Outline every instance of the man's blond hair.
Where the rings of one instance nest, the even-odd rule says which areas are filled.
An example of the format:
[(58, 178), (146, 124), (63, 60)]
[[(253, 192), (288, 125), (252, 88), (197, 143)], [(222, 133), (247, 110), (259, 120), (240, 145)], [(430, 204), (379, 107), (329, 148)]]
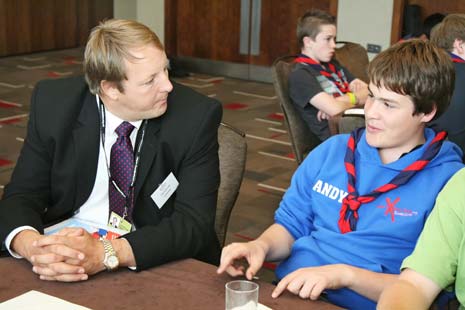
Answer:
[(86, 46), (84, 58), (84, 71), (86, 80), (90, 90), (94, 94), (101, 94), (100, 83), (104, 80), (115, 83), (120, 92), (125, 92), (121, 82), (126, 79), (126, 69), (123, 61), (137, 58), (129, 52), (132, 49), (148, 45), (152, 45), (161, 50), (165, 49), (156, 34), (146, 26), (135, 21), (119, 19), (110, 19), (102, 22), (92, 30)]

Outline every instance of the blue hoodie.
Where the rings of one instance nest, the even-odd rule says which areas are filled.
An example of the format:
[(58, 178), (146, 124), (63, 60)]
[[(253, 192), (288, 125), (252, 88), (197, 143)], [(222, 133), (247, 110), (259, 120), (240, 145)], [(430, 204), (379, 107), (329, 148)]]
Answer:
[[(342, 263), (377, 272), (398, 274), (402, 260), (412, 252), (427, 217), (433, 208), (436, 197), (447, 181), (454, 173), (463, 167), (461, 150), (453, 143), (445, 141), (439, 152), (422, 171), (418, 172), (409, 182), (380, 196), (372, 202), (364, 204), (359, 208), (359, 218), (356, 231), (344, 234), (339, 233), (338, 222), (342, 200), (347, 194), (347, 175), (344, 164), (344, 159), (349, 135), (339, 135), (331, 138), (311, 152), (296, 171), (275, 215), (275, 221), (286, 228), (296, 240), (291, 250), (291, 255), (280, 264), (276, 272), (279, 279), (300, 268)], [(432, 129), (425, 129), (426, 144), (389, 164), (382, 163), (377, 149), (368, 145), (364, 133), (357, 145), (355, 156), (356, 178), (356, 188), (360, 195), (366, 194), (378, 187), (387, 183), (403, 169), (421, 157), (430, 141), (434, 138), (435, 134)], [(376, 303), (346, 288), (335, 290), (326, 290), (329, 301), (340, 306), (351, 309), (375, 309)]]

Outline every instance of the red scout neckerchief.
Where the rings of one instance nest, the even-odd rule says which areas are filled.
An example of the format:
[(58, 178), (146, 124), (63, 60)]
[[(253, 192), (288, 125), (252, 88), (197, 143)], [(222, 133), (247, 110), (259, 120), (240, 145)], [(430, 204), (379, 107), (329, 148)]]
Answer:
[(453, 62), (456, 63), (465, 63), (465, 60), (458, 56), (452, 53), (449, 53)]
[[(299, 54), (293, 62), (300, 63), (304, 63), (310, 65), (314, 69), (324, 76), (333, 83), (334, 83), (339, 90), (344, 94), (350, 91), (349, 88), (349, 84), (344, 74), (342, 69), (337, 67), (336, 65), (330, 62), (326, 63), (318, 63), (313, 59), (303, 54)], [(338, 97), (341, 95), (337, 93), (334, 93), (333, 96)]]
[(338, 224), (341, 233), (345, 234), (356, 230), (357, 222), (359, 217), (358, 210), (362, 204), (370, 202), (376, 199), (380, 195), (407, 183), (417, 172), (422, 170), (437, 154), (441, 148), (443, 142), (448, 135), (444, 130), (436, 134), (435, 138), (430, 142), (420, 159), (419, 159), (404, 169), (388, 183), (363, 196), (359, 196), (355, 186), (356, 182), (355, 158), (355, 150), (358, 142), (363, 134), (364, 128), (359, 128), (352, 132), (348, 141), (347, 148), (344, 160), (348, 178), (348, 195), (343, 199)]

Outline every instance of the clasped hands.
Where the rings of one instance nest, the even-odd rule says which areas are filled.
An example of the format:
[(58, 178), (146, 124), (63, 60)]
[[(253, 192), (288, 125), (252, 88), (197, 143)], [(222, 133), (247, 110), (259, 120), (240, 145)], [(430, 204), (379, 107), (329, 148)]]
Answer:
[(56, 234), (44, 236), (35, 231), (27, 230), (20, 232), (13, 240), (12, 244), (14, 250), (31, 262), (33, 272), (39, 275), (41, 280), (71, 282), (87, 280), (90, 275), (97, 273), (105, 269), (102, 262), (104, 253), (103, 246), (100, 241), (92, 237), (88, 232), (81, 228), (64, 228)]
[[(272, 297), (276, 298), (282, 294), (282, 292), (286, 290), (305, 299), (308, 298), (314, 300), (318, 299), (322, 292), (326, 289), (337, 289), (349, 286), (351, 277), (353, 276), (350, 266), (343, 264), (324, 265), (326, 266), (301, 268), (285, 276), (278, 284), (272, 293)], [(262, 266), (266, 256), (266, 251), (263, 246), (257, 240), (246, 243), (232, 243), (223, 249), (221, 257), (220, 265), (217, 271), (218, 274), (225, 272), (232, 276), (244, 275), (248, 280), (252, 280), (254, 276)], [(249, 265), (247, 269), (242, 265), (238, 264), (241, 259), (245, 259)]]

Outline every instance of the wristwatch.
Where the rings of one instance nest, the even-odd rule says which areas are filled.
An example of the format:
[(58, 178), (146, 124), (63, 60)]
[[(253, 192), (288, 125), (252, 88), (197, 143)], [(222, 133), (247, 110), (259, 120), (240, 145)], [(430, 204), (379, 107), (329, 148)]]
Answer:
[(103, 242), (104, 250), (104, 258), (103, 263), (105, 267), (108, 271), (111, 271), (117, 269), (119, 265), (119, 260), (115, 251), (110, 241), (105, 239), (101, 240), (102, 244)]

